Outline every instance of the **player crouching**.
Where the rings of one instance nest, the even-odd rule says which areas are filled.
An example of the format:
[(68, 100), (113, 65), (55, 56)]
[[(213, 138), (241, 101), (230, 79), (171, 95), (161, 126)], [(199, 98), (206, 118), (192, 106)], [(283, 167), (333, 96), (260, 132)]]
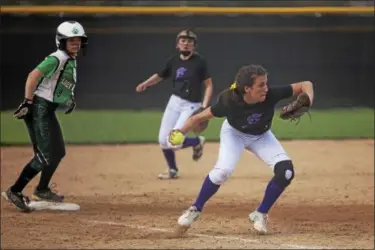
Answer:
[(220, 135), (220, 148), (217, 162), (204, 181), (196, 201), (178, 219), (179, 228), (177, 233), (181, 236), (199, 217), (207, 201), (217, 192), (220, 187), (232, 174), (244, 150), (250, 151), (266, 163), (273, 171), (274, 175), (268, 184), (262, 201), (255, 211), (249, 214), (248, 218), (253, 224), (253, 228), (260, 233), (267, 233), (268, 212), (283, 192), (291, 183), (295, 176), (294, 166), (290, 158), (270, 129), (274, 113), (275, 105), (281, 100), (294, 96), (298, 98), (282, 109), (280, 115), (281, 119), (299, 119), (311, 106), (314, 95), (312, 82), (307, 81), (272, 87), (268, 87), (268, 79), (266, 70), (260, 65), (250, 65), (240, 68), (235, 78), (235, 82), (230, 88), (223, 91), (219, 96), (217, 103), (198, 114), (189, 118), (179, 130), (172, 130), (169, 135), (168, 141), (171, 147), (177, 147), (183, 142), (185, 134), (189, 132), (194, 126), (215, 117), (226, 117), (222, 125)]

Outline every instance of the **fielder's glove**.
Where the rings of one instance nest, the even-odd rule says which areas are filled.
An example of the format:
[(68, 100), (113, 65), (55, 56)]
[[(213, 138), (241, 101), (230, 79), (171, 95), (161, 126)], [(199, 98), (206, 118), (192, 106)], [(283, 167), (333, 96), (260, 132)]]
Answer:
[[(205, 120), (207, 121), (202, 122), (199, 124), (198, 124), (192, 129), (195, 134), (199, 134), (203, 132), (208, 126), (209, 122), (209, 120)], [(191, 116), (193, 116), (199, 113), (200, 113), (206, 109), (206, 108), (201, 107), (195, 111)]]
[(14, 113), (13, 117), (16, 117), (18, 119), (23, 119), (27, 116), (31, 114), (32, 110), (33, 101), (29, 99), (25, 98), (23, 102), (22, 102)]
[(301, 117), (307, 112), (311, 120), (311, 117), (309, 111), (311, 104), (309, 96), (305, 93), (301, 93), (297, 98), (296, 100), (285, 106), (284, 106), (280, 112), (280, 118), (285, 120), (298, 121), (297, 125), (300, 120)]
[(72, 97), (70, 101), (69, 103), (68, 101), (68, 105), (67, 103), (68, 108), (65, 112), (65, 114), (69, 114), (73, 112), (76, 107), (76, 102), (74, 97)]

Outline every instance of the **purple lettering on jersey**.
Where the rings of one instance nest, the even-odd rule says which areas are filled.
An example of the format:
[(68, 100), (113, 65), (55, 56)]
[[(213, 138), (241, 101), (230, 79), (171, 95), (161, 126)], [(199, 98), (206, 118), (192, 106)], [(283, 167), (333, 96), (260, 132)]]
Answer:
[(250, 115), (247, 119), (248, 123), (250, 124), (254, 124), (258, 122), (263, 114), (261, 113), (254, 113)]
[(184, 76), (187, 71), (187, 68), (183, 67), (181, 67), (177, 69), (176, 74), (176, 79), (178, 79)]

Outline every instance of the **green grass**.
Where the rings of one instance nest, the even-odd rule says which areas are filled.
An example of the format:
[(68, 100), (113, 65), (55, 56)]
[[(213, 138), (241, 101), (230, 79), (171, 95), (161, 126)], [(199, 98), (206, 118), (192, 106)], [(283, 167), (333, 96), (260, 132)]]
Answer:
[[(65, 139), (69, 143), (128, 143), (157, 142), (158, 134), (162, 113), (158, 111), (76, 111), (70, 115), (65, 115), (60, 112), (57, 113), (62, 127)], [(359, 109), (315, 110), (311, 112), (312, 118), (311, 122), (306, 114), (298, 125), (297, 124), (282, 120), (275, 116), (272, 130), (279, 139), (336, 139), (359, 138), (374, 138), (374, 109)], [(12, 117), (12, 112), (1, 112), (1, 144), (29, 144), (29, 139), (26, 128), (22, 120), (18, 120)], [(203, 133), (209, 140), (218, 140), (222, 119), (214, 118), (210, 123), (208, 129)]]

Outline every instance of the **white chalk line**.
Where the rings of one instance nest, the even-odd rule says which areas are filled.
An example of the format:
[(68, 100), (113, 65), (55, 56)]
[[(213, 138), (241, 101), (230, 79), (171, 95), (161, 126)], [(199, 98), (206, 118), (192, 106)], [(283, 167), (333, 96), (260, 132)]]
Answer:
[[(258, 240), (238, 237), (234, 236), (217, 236), (205, 234), (189, 233), (188, 232), (189, 235), (198, 237), (207, 238), (220, 239), (231, 240), (235, 240), (249, 243), (266, 244), (270, 244), (277, 245), (281, 247), (285, 247), (295, 249), (335, 249), (335, 248), (324, 246), (298, 245), (300, 244), (284, 244), (270, 243), (272, 242), (266, 243), (262, 242)], [(135, 229), (139, 229), (148, 231), (163, 232), (168, 233), (172, 233), (175, 231), (168, 229), (160, 228), (135, 225), (127, 224), (127, 223), (107, 221), (89, 220), (83, 220), (83, 221), (95, 224), (102, 224), (118, 226), (122, 226)]]

